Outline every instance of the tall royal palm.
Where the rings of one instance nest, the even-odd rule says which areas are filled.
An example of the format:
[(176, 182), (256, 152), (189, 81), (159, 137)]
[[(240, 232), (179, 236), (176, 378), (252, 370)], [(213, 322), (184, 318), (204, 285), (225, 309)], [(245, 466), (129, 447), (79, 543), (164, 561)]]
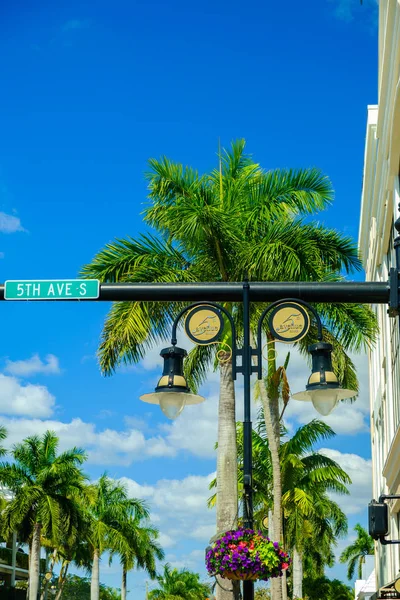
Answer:
[(337, 538), (347, 534), (347, 518), (337, 503), (329, 497), (329, 493), (348, 494), (347, 484), (351, 483), (349, 476), (334, 460), (320, 453), (313, 451), (313, 445), (319, 441), (333, 437), (335, 433), (328, 425), (320, 421), (315, 420), (298, 429), (292, 438), (281, 445), (281, 457), (283, 488), (282, 503), (285, 527), (285, 545), (293, 551), (293, 599), (302, 598), (304, 555), (311, 547), (318, 547), (318, 554), (314, 553), (315, 565), (314, 570), (318, 569), (318, 560), (328, 566), (333, 557), (333, 550), (337, 543)]
[(127, 547), (123, 547), (119, 552), (122, 569), (121, 596), (121, 600), (126, 600), (127, 592), (127, 573), (134, 568), (142, 569), (146, 571), (152, 580), (156, 577), (156, 561), (164, 559), (164, 553), (161, 547), (157, 541), (159, 535), (159, 531), (145, 520), (137, 516), (133, 516), (128, 515), (126, 519), (121, 525), (121, 531), (127, 542)]
[(58, 454), (58, 438), (53, 432), (47, 431), (42, 437), (36, 436), (29, 437), (14, 447), (11, 453), (14, 462), (0, 464), (0, 481), (12, 492), (12, 498), (7, 505), (3, 514), (5, 530), (8, 534), (30, 526), (28, 541), (30, 546), (29, 577), (29, 600), (37, 600), (39, 588), (39, 570), (41, 535), (58, 541), (64, 535), (75, 535), (78, 521), (78, 501), (83, 493), (85, 477), (80, 467), (86, 459), (86, 453), (78, 447)]
[(356, 524), (354, 530), (357, 534), (356, 540), (351, 544), (345, 548), (340, 557), (340, 562), (344, 563), (348, 563), (348, 569), (347, 574), (349, 581), (353, 578), (355, 570), (358, 564), (358, 575), (359, 579), (362, 579), (362, 567), (365, 562), (366, 556), (374, 554), (375, 549), (374, 540), (360, 524)]
[(99, 600), (100, 593), (99, 569), (101, 556), (105, 550), (125, 556), (129, 556), (130, 548), (130, 541), (124, 533), (128, 517), (146, 518), (149, 514), (147, 507), (141, 500), (129, 498), (126, 487), (119, 482), (112, 480), (104, 473), (97, 482), (89, 487), (88, 492), (89, 502), (87, 507), (90, 521), (88, 536), (88, 543), (90, 548), (92, 559), (91, 600)]
[[(151, 160), (148, 176), (150, 205), (144, 211), (145, 222), (154, 228), (160, 236), (147, 235), (135, 240), (128, 238), (106, 246), (83, 271), (84, 275), (98, 278), (103, 281), (157, 282), (240, 281), (247, 277), (260, 281), (279, 281), (322, 280), (340, 272), (361, 268), (355, 245), (348, 239), (322, 226), (303, 222), (302, 218), (327, 207), (334, 196), (329, 179), (316, 169), (264, 171), (244, 153), (245, 142), (241, 140), (232, 144), (232, 148), (221, 156), (220, 168), (201, 176), (195, 170), (167, 160)], [(169, 337), (171, 318), (182, 307), (178, 304), (120, 302), (113, 305), (105, 325), (99, 352), (101, 367), (106, 374), (111, 374), (119, 364), (139, 361), (148, 349)], [(220, 364), (220, 389), (217, 468), (218, 478), (217, 531), (221, 532), (235, 526), (237, 514), (235, 394), (229, 358)], [(367, 308), (349, 304), (326, 310), (324, 316), (334, 324), (335, 331), (347, 342), (346, 348), (358, 348), (365, 337), (372, 337), (374, 328)], [(260, 386), (271, 443), (275, 484), (274, 534), (277, 539), (281, 536), (279, 451), (279, 419), (278, 400)], [(215, 346), (194, 348), (188, 364), (191, 383), (199, 384), (205, 378), (208, 366), (214, 362)], [(241, 304), (228, 307), (233, 310), (240, 334)], [(231, 595), (218, 586), (216, 595), (230, 599)], [(253, 306), (255, 317), (260, 309)]]

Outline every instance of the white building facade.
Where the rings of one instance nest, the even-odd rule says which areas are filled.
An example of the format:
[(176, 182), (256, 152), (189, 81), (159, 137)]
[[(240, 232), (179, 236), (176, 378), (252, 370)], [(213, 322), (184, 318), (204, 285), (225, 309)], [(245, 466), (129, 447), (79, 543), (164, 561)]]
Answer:
[[(379, 43), (378, 106), (368, 106), (368, 112), (359, 241), (367, 281), (387, 281), (390, 267), (396, 267), (393, 241), (395, 236), (394, 221), (399, 218), (400, 188), (399, 184), (400, 148), (400, 0), (379, 0)], [(380, 330), (379, 340), (370, 353), (370, 388), (373, 473), (373, 497), (377, 500), (381, 494), (400, 494), (400, 329), (399, 318), (388, 318), (386, 305), (372, 306), (378, 318)], [(400, 598), (393, 589), (392, 583), (400, 576), (400, 545), (383, 545), (376, 543), (375, 569), (378, 593), (371, 598)], [(389, 502), (390, 539), (400, 539), (400, 500)]]

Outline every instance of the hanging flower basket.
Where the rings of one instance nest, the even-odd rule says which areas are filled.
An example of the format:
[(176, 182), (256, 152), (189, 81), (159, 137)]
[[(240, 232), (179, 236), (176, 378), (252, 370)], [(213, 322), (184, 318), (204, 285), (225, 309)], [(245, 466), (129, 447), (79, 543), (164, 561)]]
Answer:
[(210, 575), (219, 575), (223, 578), (242, 581), (247, 580), (268, 580), (269, 578), (282, 576), (283, 572), (289, 567), (291, 560), (286, 552), (282, 550), (277, 542), (272, 542), (260, 532), (249, 529), (240, 528), (236, 530), (228, 531), (216, 540), (206, 554), (206, 567)]

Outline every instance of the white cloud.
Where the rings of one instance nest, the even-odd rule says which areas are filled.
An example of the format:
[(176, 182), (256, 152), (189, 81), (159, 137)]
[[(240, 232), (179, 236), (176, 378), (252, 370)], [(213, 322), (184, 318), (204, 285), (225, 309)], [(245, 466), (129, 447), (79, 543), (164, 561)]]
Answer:
[(195, 571), (205, 570), (204, 569), (205, 552), (204, 549), (195, 549), (188, 553), (186, 553), (182, 556), (178, 557), (177, 555), (171, 553), (166, 555), (165, 560), (167, 562), (174, 568), (179, 569), (187, 569)]
[[(214, 523), (212, 524), (202, 524), (194, 528), (191, 533), (191, 537), (202, 541), (203, 540), (208, 540), (213, 536), (215, 535), (216, 528)], [(209, 495), (211, 495), (211, 492), (209, 492)]]
[[(60, 438), (60, 448), (65, 449), (74, 446), (84, 446), (88, 453), (89, 463), (103, 465), (119, 465), (128, 466), (135, 460), (145, 460), (149, 458), (171, 456), (176, 455), (176, 450), (166, 445), (163, 439), (159, 437), (145, 437), (141, 431), (134, 429), (129, 429), (121, 431), (110, 429), (97, 430), (95, 424), (86, 422), (77, 417), (69, 422), (65, 422), (49, 419), (3, 418), (2, 423), (8, 430), (7, 446), (11, 446), (29, 436), (36, 434), (40, 435), (47, 430), (53, 430)], [(0, 390), (2, 389), (0, 380)]]
[(175, 545), (176, 541), (167, 534), (161, 532), (159, 536), (158, 540), (162, 548), (167, 548), (171, 547)]
[(144, 370), (149, 371), (158, 369), (160, 372), (160, 376), (162, 370), (163, 364), (163, 360), (160, 354), (160, 349), (171, 345), (167, 341), (161, 344), (154, 347), (147, 351), (145, 357), (141, 360), (140, 364), (140, 368), (146, 369)]
[[(139, 429), (142, 431), (148, 430), (149, 426), (148, 420), (146, 420), (143, 418), (131, 415), (129, 415), (124, 417), (124, 422), (127, 427), (129, 427)], [(101, 411), (104, 412), (106, 411)]]
[(207, 501), (211, 493), (209, 489), (209, 483), (215, 476), (215, 472), (206, 476), (198, 475), (190, 475), (181, 480), (167, 479), (162, 479), (153, 484), (140, 484), (129, 478), (124, 477), (120, 480), (126, 484), (130, 494), (135, 497), (141, 498), (149, 502), (152, 512), (152, 518), (155, 513), (157, 520), (157, 525), (163, 538), (167, 543), (165, 547), (174, 547), (182, 538), (182, 531), (185, 537), (200, 541), (207, 544), (211, 536), (215, 534), (215, 511), (207, 509)]
[[(219, 375), (219, 370), (209, 372), (207, 379), (199, 392), (206, 400), (200, 404), (186, 407), (177, 420), (161, 425), (160, 430), (169, 446), (178, 451), (188, 452), (200, 458), (216, 458), (215, 444), (217, 440), (218, 430)], [(239, 377), (235, 385), (236, 397), (236, 421), (243, 421), (243, 384)], [(253, 420), (255, 420), (258, 408), (254, 403), (252, 408)]]
[(331, 414), (327, 416), (323, 416), (317, 413), (311, 402), (302, 402), (291, 399), (285, 414), (286, 419), (290, 419), (294, 418), (298, 423), (303, 424), (307, 423), (316, 418), (328, 424), (337, 434), (352, 435), (356, 435), (361, 432), (365, 432), (369, 429), (366, 421), (366, 417), (362, 410), (355, 404), (347, 404), (343, 402), (339, 404)]
[(332, 494), (332, 496), (342, 509), (347, 515), (356, 514), (365, 510), (372, 497), (372, 461), (364, 458), (356, 454), (342, 453), (336, 450), (325, 448), (320, 450), (321, 453), (336, 461), (341, 466), (351, 479), (353, 483), (349, 486), (350, 495), (346, 496)]
[(52, 374), (60, 374), (61, 370), (59, 364), (59, 360), (54, 354), (48, 354), (45, 358), (44, 362), (41, 360), (38, 354), (34, 354), (31, 358), (24, 360), (19, 360), (15, 361), (7, 360), (6, 363), (5, 371), (15, 376), (22, 377), (26, 377), (38, 374), (43, 374), (47, 375)]
[(38, 417), (47, 417), (52, 414), (55, 402), (54, 396), (50, 393), (46, 387), (32, 384), (23, 385), (14, 377), (4, 375), (0, 373), (0, 413), (5, 414)]
[(20, 231), (25, 231), (21, 224), (21, 222), (19, 218), (13, 215), (10, 215), (0, 211), (0, 232), (7, 234), (14, 233)]
[(217, 419), (218, 411), (218, 397), (213, 395), (200, 404), (186, 407), (181, 415), (171, 424), (166, 424), (161, 426), (161, 430), (165, 435), (165, 439), (168, 444), (177, 451), (180, 450), (187, 451), (196, 456), (204, 458), (211, 458), (215, 457), (215, 451), (214, 447), (217, 440), (217, 435), (218, 423)]

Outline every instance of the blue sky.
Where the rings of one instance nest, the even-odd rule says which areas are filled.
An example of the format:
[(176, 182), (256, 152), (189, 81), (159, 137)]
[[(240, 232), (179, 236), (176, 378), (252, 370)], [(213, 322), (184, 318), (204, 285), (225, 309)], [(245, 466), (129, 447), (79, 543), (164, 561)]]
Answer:
[[(215, 167), (218, 137), (225, 146), (234, 138), (246, 137), (249, 152), (266, 168), (319, 166), (331, 177), (336, 193), (335, 205), (320, 217), (327, 224), (357, 238), (367, 104), (377, 102), (377, 3), (370, 0), (322, 0), (274, 2), (202, 1), (88, 1), (4, 3), (0, 10), (3, 93), (0, 98), (0, 279), (73, 278), (107, 241), (144, 231), (140, 216), (146, 197), (145, 169), (148, 158), (163, 155), (205, 171)], [(139, 394), (152, 388), (158, 376), (157, 349), (142, 363), (105, 380), (100, 374), (94, 355), (108, 306), (101, 304), (2, 303), (2, 334), (0, 408), (12, 442), (49, 427), (59, 431), (63, 445), (81, 444), (90, 448), (89, 474), (95, 477), (106, 468), (112, 476), (125, 477), (131, 491), (150, 501), (170, 563), (202, 570), (203, 549), (212, 530), (214, 516), (205, 507), (208, 478), (215, 468), (213, 445), (215, 439), (217, 379), (214, 374), (204, 390), (208, 403), (188, 410), (172, 426), (159, 412), (137, 401)], [(351, 524), (366, 518), (363, 509), (370, 498), (368, 400), (365, 386), (355, 407), (342, 407), (328, 420), (339, 434), (328, 450), (354, 475), (352, 498), (342, 500)], [(292, 366), (292, 388), (307, 378), (308, 368), (296, 357)], [(291, 427), (313, 416), (301, 404), (288, 410)], [(131, 573), (129, 587), (139, 598), (144, 596), (144, 575)], [(119, 568), (102, 564), (103, 582), (119, 585)], [(359, 359), (361, 380), (366, 380), (366, 360)], [(333, 574), (344, 577), (344, 567), (336, 567)]]

